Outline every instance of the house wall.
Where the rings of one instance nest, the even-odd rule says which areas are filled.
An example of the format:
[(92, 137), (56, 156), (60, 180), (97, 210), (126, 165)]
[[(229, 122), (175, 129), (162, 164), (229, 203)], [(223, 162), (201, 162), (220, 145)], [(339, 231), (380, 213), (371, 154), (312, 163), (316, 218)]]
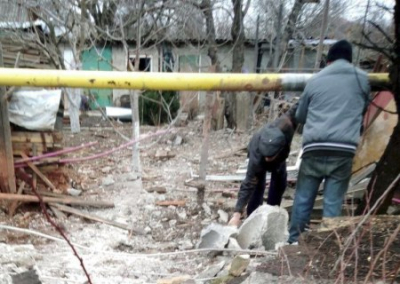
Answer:
[[(211, 65), (211, 61), (207, 54), (207, 48), (194, 45), (172, 46), (172, 52), (174, 59), (174, 72), (198, 72), (203, 73), (208, 71)], [(183, 103), (191, 101), (188, 105), (188, 108), (198, 108), (203, 109), (205, 102), (205, 92), (201, 91), (183, 91), (179, 93), (184, 99)], [(161, 55), (159, 49), (155, 46), (148, 48), (143, 48), (140, 53), (140, 57), (151, 57), (151, 72), (161, 72), (160, 59)], [(229, 72), (232, 68), (232, 46), (231, 44), (218, 47), (218, 55), (223, 72)], [(118, 46), (113, 47), (112, 64), (115, 71), (122, 70), (126, 70), (126, 56), (123, 48)], [(244, 72), (254, 72), (254, 47), (249, 47), (245, 46), (245, 59), (243, 69)], [(120, 107), (120, 98), (124, 95), (129, 94), (129, 90), (113, 90), (113, 104)], [(263, 53), (261, 69), (265, 67), (268, 61), (268, 53)], [(131, 57), (135, 57), (135, 46), (130, 46), (129, 52)], [(195, 57), (199, 58), (196, 64), (181, 64), (184, 62), (195, 62)], [(193, 96), (198, 96), (194, 101)]]
[[(112, 51), (112, 63), (114, 71), (127, 71), (127, 63), (126, 52), (122, 46), (113, 46)], [(140, 57), (151, 57), (151, 72), (158, 72), (159, 68), (159, 55), (158, 51), (156, 47), (149, 48), (143, 48), (140, 53)], [(125, 95), (129, 95), (129, 90), (125, 89), (113, 89), (113, 106), (121, 106), (121, 97)], [(135, 52), (134, 46), (131, 46), (129, 50), (130, 58), (135, 57)]]

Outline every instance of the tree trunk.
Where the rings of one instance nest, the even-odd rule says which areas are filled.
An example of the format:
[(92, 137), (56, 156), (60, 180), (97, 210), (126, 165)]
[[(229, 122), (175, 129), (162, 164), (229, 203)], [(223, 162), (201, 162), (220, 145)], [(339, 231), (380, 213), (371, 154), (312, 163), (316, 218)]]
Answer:
[[(400, 120), (399, 113), (398, 116), (398, 120), (388, 144), (367, 187), (367, 191), (361, 203), (355, 212), (359, 215), (365, 213), (376, 203), (378, 199), (385, 191), (394, 180), (400, 172)], [(389, 75), (392, 86), (392, 93), (393, 93), (396, 106), (397, 114), (400, 110), (400, 0), (396, 0), (394, 11), (395, 37), (394, 47), (393, 53), (395, 57), (391, 66)], [(385, 214), (391, 202), (391, 200), (395, 191), (398, 187), (398, 185), (391, 190), (377, 210), (377, 214)]]
[(79, 117), (81, 98), (81, 89), (68, 89), (67, 92), (67, 96), (69, 103), (69, 112), (70, 120), (71, 132), (74, 133), (79, 133), (80, 131), (80, 124)]
[[(212, 72), (220, 72), (221, 70), (217, 52), (216, 36), (215, 25), (212, 11), (212, 5), (210, 0), (203, 0), (201, 6), (204, 16), (206, 20), (207, 40), (208, 50), (208, 55), (211, 60)], [(213, 111), (209, 113), (212, 117), (212, 129), (215, 130), (223, 129), (224, 125), (224, 108), (225, 104), (224, 102), (224, 98), (218, 96), (214, 92), (211, 99), (211, 93), (206, 93), (206, 113), (208, 112), (207, 108), (209, 103), (207, 100), (212, 99), (214, 103), (213, 104)]]
[[(244, 49), (245, 35), (243, 21), (244, 16), (242, 0), (232, 0), (234, 16), (231, 31), (232, 40), (234, 44), (232, 52), (232, 73), (241, 73), (244, 62)], [(248, 119), (247, 110), (252, 108), (248, 105), (252, 103), (251, 96), (247, 92), (241, 95), (240, 109), (238, 103), (239, 94), (235, 92), (231, 92), (226, 95), (225, 100), (226, 101), (225, 112), (229, 129), (238, 128), (241, 130), (245, 130), (248, 125)], [(243, 114), (243, 110), (245, 110)]]
[[(132, 125), (133, 129), (132, 136), (132, 140), (138, 140), (140, 136), (140, 131), (139, 108), (139, 101), (140, 91), (136, 90), (132, 90), (130, 91), (130, 95), (132, 114)], [(135, 143), (132, 147), (133, 148), (132, 155), (132, 172), (141, 176), (141, 165), (140, 158), (139, 143)]]
[[(8, 112), (8, 101), (5, 96), (6, 92), (5, 87), (1, 86), (0, 89), (0, 163), (1, 167), (0, 172), (0, 192), (7, 193), (16, 193), (16, 188), (13, 155), (11, 137), (11, 132), (9, 119)], [(3, 67), (3, 58), (2, 47), (0, 43), (0, 67)]]
[[(293, 7), (289, 15), (288, 19), (282, 38), (282, 45), (280, 49), (281, 50), (275, 50), (275, 52), (280, 52), (281, 56), (282, 54), (281, 62), (278, 66), (283, 66), (283, 62), (287, 48), (289, 40), (294, 37), (293, 36), (295, 31), (297, 20), (299, 16), (305, 2), (304, 0), (295, 0), (294, 6)], [(277, 23), (280, 24), (284, 24), (282, 23)]]
[(220, 63), (218, 59), (217, 52), (216, 36), (215, 25), (213, 16), (213, 12), (212, 5), (210, 0), (203, 0), (201, 4), (201, 8), (203, 12), (203, 14), (206, 20), (207, 43), (208, 47), (208, 56), (210, 57), (212, 66), (215, 66), (216, 72), (220, 72)]
[[(134, 140), (138, 140), (140, 136), (140, 127), (139, 106), (139, 102), (140, 90), (130, 90), (130, 97), (132, 113), (132, 128), (133, 126), (132, 139)], [(140, 55), (141, 43), (141, 19), (140, 15), (142, 11), (144, 2), (141, 0), (136, 4), (139, 4), (139, 8), (137, 9), (138, 13), (138, 17), (136, 39), (137, 44), (136, 49), (136, 55), (134, 68), (134, 72), (139, 72)], [(140, 153), (139, 144), (138, 142), (132, 145), (132, 171), (140, 176), (141, 176), (141, 168)], [(129, 63), (129, 50), (128, 53), (128, 66), (133, 67)]]

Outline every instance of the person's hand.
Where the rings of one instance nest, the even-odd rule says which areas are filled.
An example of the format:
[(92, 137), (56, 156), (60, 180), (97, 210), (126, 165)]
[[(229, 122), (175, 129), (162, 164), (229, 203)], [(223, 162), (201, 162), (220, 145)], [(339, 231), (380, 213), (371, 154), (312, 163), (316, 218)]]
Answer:
[(228, 223), (229, 226), (233, 226), (238, 227), (240, 225), (241, 221), (240, 222), (241, 214), (242, 213), (236, 212), (235, 212), (232, 217)]

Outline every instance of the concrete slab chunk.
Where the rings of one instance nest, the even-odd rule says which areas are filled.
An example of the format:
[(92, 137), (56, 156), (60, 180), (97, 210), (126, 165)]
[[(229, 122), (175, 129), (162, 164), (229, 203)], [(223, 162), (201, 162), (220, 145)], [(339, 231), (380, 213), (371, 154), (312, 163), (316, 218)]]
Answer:
[(237, 238), (239, 244), (242, 248), (247, 249), (259, 248), (264, 247), (265, 250), (274, 250), (276, 243), (287, 241), (288, 235), (288, 214), (285, 209), (275, 206), (263, 205), (258, 208), (247, 218), (240, 228)]
[(237, 240), (234, 238), (230, 238), (229, 241), (228, 245), (228, 249), (240, 250), (242, 249), (239, 244)]
[(200, 240), (197, 246), (199, 248), (212, 248), (221, 249), (225, 248), (225, 247), (228, 242), (230, 237), (236, 236), (237, 232), (237, 228), (230, 226), (225, 226), (213, 223), (201, 231)]
[(214, 278), (224, 267), (226, 262), (224, 261), (222, 261), (218, 263), (210, 267), (209, 267), (195, 277), (195, 279), (203, 279)]

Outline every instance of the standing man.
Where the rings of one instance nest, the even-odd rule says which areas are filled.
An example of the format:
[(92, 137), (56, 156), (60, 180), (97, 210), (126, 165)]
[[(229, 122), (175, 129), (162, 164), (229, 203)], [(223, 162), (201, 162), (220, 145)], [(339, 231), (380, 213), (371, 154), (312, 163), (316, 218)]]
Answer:
[(267, 204), (272, 205), (280, 205), (287, 183), (286, 160), (289, 154), (291, 142), (296, 128), (295, 114), (298, 105), (296, 104), (284, 114), (273, 122), (265, 126), (253, 136), (248, 146), (248, 156), (249, 160), (245, 179), (242, 183), (239, 192), (234, 214), (228, 224), (234, 226), (239, 226), (244, 209), (247, 204), (247, 217), (262, 204), (266, 185), (266, 175), (267, 171), (271, 172), (271, 179), (268, 193)]
[(295, 243), (309, 221), (320, 183), (324, 180), (323, 217), (333, 217), (340, 216), (344, 197), (351, 177), (352, 163), (360, 137), (363, 117), (369, 102), (370, 89), (367, 74), (352, 65), (352, 46), (347, 40), (341, 40), (334, 44), (330, 49), (327, 56), (327, 67), (311, 78), (307, 84), (299, 102), (299, 106), (296, 113), (296, 118), (298, 123), (304, 124), (303, 135), (303, 154), (296, 189), (289, 231), (289, 243)]

